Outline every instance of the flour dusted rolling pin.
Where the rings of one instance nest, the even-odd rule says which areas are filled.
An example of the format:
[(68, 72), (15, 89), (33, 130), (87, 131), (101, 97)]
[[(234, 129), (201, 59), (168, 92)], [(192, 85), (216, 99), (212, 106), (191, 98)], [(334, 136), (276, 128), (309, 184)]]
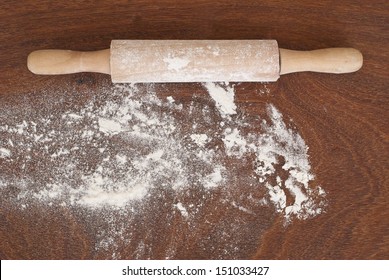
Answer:
[(64, 74), (82, 72), (94, 72), (110, 74), (113, 82), (117, 83), (126, 82), (211, 82), (223, 81), (246, 82), (265, 82), (276, 81), (280, 75), (296, 72), (309, 71), (331, 73), (347, 73), (356, 71), (361, 68), (363, 61), (362, 55), (358, 50), (350, 48), (332, 48), (309, 51), (299, 51), (279, 49), (276, 40), (112, 40), (110, 49), (88, 52), (83, 52), (64, 50), (41, 50), (32, 52), (28, 57), (28, 69), (35, 74)]

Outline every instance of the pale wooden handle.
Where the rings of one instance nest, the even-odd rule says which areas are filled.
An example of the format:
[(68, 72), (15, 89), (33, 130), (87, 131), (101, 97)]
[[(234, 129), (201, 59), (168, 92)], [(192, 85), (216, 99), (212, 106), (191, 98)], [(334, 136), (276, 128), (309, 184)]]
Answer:
[(84, 52), (65, 50), (40, 50), (30, 53), (27, 60), (28, 69), (35, 74), (44, 74), (48, 75), (65, 74), (84, 72), (94, 72), (110, 74), (110, 49), (88, 52)]
[(299, 51), (283, 49), (280, 49), (280, 75), (296, 72), (302, 72), (307, 71), (329, 73), (335, 73), (337, 74), (354, 72), (362, 68), (363, 60), (362, 54), (358, 50), (351, 48), (328, 48), (326, 49), (322, 49), (310, 51)]

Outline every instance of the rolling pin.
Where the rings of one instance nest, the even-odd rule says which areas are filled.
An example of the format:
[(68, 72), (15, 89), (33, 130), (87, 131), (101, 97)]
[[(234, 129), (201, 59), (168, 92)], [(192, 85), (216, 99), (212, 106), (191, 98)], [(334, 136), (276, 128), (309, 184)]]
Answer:
[(114, 83), (182, 82), (217, 82), (221, 81), (242, 82), (272, 82), (277, 80), (281, 75), (296, 72), (308, 71), (330, 73), (347, 73), (354, 72), (361, 68), (363, 61), (362, 55), (358, 50), (351, 48), (332, 48), (309, 51), (298, 51), (279, 48), (276, 40), (113, 40), (109, 49), (87, 52), (64, 50), (40, 50), (30, 53), (27, 60), (28, 69), (33, 73), (51, 75), (85, 72), (93, 72), (109, 74)]

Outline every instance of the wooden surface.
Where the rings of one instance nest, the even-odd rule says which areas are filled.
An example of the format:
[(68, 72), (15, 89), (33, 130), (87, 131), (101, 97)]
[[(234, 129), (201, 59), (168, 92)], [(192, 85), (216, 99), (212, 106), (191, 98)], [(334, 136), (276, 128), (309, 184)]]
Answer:
[[(193, 1), (164, 1), (117, 1), (113, 4), (101, 1), (1, 1), (0, 6), (0, 115), (10, 120), (43, 110), (46, 114), (85, 103), (92, 95), (83, 92), (110, 84), (109, 77), (101, 74), (77, 74), (57, 77), (35, 76), (26, 69), (26, 57), (32, 50), (50, 48), (93, 50), (108, 48), (111, 39), (276, 39), (282, 48), (306, 50), (330, 47), (354, 47), (364, 54), (364, 66), (359, 72), (345, 75), (302, 73), (283, 76), (277, 83), (265, 85), (268, 93), (260, 95), (254, 93), (265, 89), (263, 84), (242, 84), (237, 86), (236, 103), (248, 114), (254, 115), (263, 112), (264, 103), (273, 103), (287, 119), (293, 120), (293, 125), (309, 146), (309, 157), (316, 182), (326, 191), (328, 204), (324, 213), (312, 219), (297, 220), (285, 227), (280, 217), (271, 212), (257, 214), (266, 217), (266, 224), (260, 225), (256, 217), (242, 216), (241, 230), (221, 242), (216, 230), (209, 221), (228, 226), (230, 211), (220, 210), (210, 202), (206, 209), (214, 214), (208, 222), (198, 223), (195, 229), (184, 228), (175, 217), (166, 225), (164, 213), (156, 211), (147, 216), (134, 218), (126, 230), (134, 233), (131, 241), (122, 240), (116, 244), (117, 257), (127, 259), (140, 258), (163, 259), (168, 245), (175, 243), (175, 253), (170, 257), (181, 259), (213, 259), (217, 258), (260, 259), (389, 259), (389, 213), (388, 130), (389, 104), (388, 89), (389, 1)], [(85, 221), (87, 215), (66, 209), (36, 205), (25, 211), (9, 201), (11, 194), (2, 192), (0, 199), (0, 259), (89, 259), (114, 257), (111, 251), (97, 251), (94, 244), (101, 229), (97, 213), (95, 224)], [(173, 85), (158, 86), (162, 95), (172, 91), (176, 100), (189, 103), (193, 94), (207, 94), (198, 84)], [(6, 165), (0, 158), (0, 176), (14, 172), (11, 165)], [(139, 240), (146, 242), (148, 250), (139, 253)], [(76, 97), (69, 89), (76, 89), (81, 93)]]

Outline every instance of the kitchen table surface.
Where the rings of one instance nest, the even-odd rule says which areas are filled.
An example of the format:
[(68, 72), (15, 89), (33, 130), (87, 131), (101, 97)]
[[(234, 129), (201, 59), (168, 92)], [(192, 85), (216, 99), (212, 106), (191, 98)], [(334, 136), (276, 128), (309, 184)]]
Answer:
[[(389, 163), (388, 136), (389, 104), (388, 89), (389, 1), (129, 1), (68, 1), (1, 1), (0, 8), (0, 255), (2, 259), (389, 259)], [(38, 76), (28, 71), (26, 61), (29, 52), (40, 49), (98, 50), (108, 48), (112, 39), (275, 39), (282, 48), (306, 50), (334, 47), (354, 47), (365, 56), (362, 69), (354, 73), (340, 75), (304, 72), (286, 75), (274, 83), (203, 83), (113, 85), (108, 74), (84, 73), (54, 76)], [(212, 95), (216, 91), (231, 97), (224, 106)]]

